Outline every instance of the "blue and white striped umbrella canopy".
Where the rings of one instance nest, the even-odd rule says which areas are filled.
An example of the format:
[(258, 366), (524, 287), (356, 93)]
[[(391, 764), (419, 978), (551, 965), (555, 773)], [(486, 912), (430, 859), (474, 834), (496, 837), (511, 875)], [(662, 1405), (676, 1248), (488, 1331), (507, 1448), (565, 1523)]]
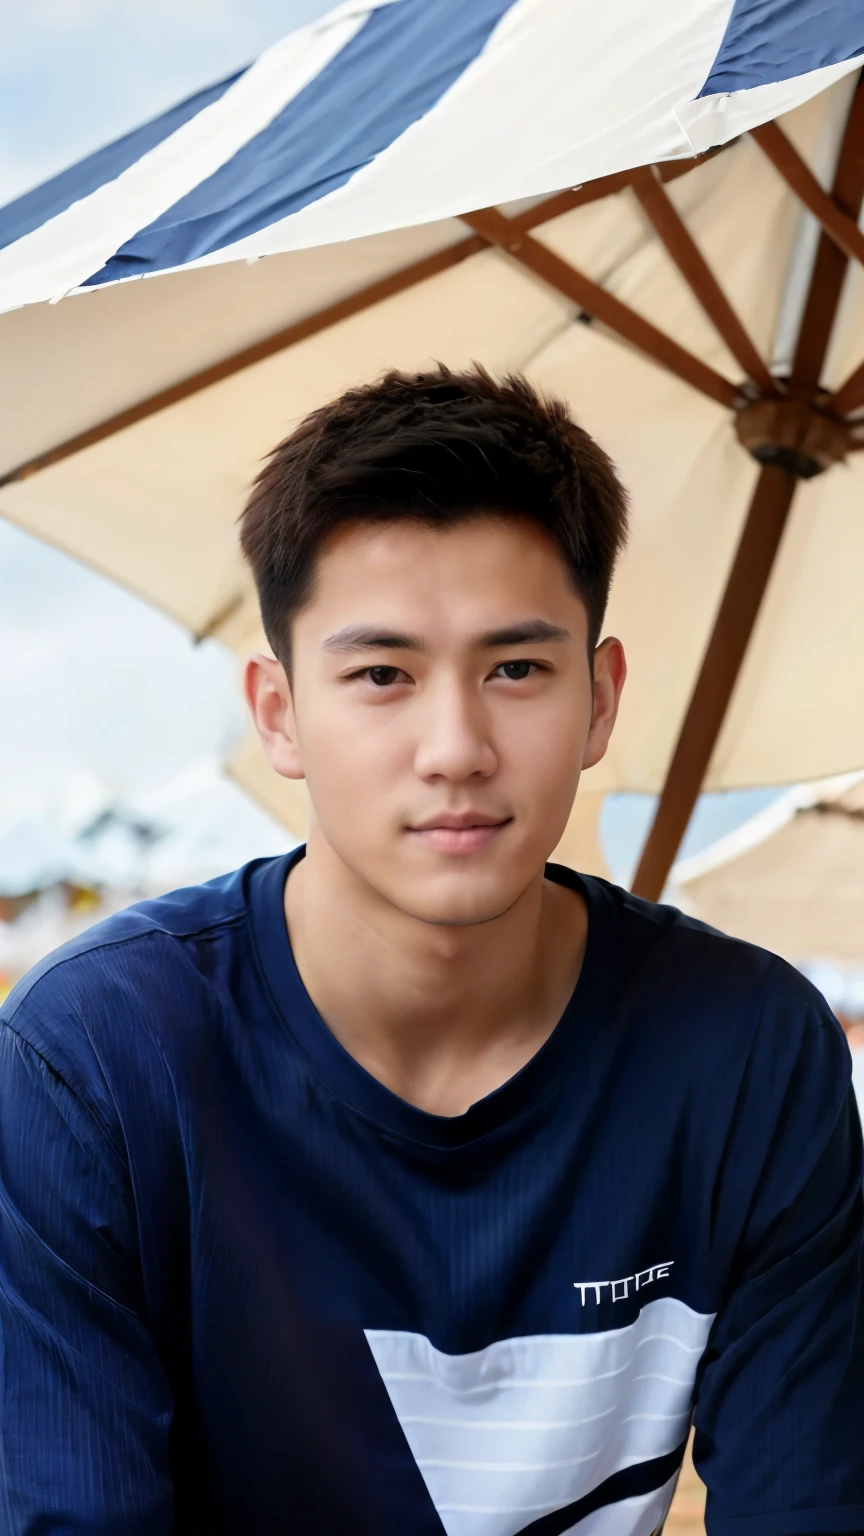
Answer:
[(607, 6), (588, 0), (350, 0), (323, 19), (283, 39), (247, 69), (211, 87), (18, 200), (0, 216), (0, 309), (57, 297), (71, 290), (208, 262), (245, 258), (353, 239), (553, 191), (643, 164), (698, 154), (794, 107), (848, 72), (864, 55), (864, 9), (858, 0), (621, 0)]
[[(569, 400), (577, 416), (613, 454), (632, 493), (633, 537), (613, 590), (609, 622), (631, 651), (631, 674), (614, 747), (585, 788), (655, 790), (662, 785), (760, 470), (736, 437), (735, 419), (747, 398), (785, 399), (823, 225), (849, 264), (837, 277), (838, 316), (807, 398), (839, 392), (844, 416), (864, 407), (864, 377), (846, 386), (864, 357), (864, 253), (855, 165), (864, 164), (864, 95), (855, 92), (864, 50), (862, 0), (501, 0), (369, 0), (345, 5), (274, 46), (259, 60), (0, 210), (0, 514), (105, 571), (189, 627), (242, 651), (259, 640), (255, 603), (237, 553), (235, 519), (260, 459), (305, 411), (386, 367), (482, 361), (494, 370), (520, 369)], [(850, 452), (844, 463), (802, 484), (707, 779), (713, 789), (814, 778), (864, 767), (864, 711), (849, 710), (839, 657), (864, 659), (864, 455)], [(290, 823), (289, 786), (263, 775), (251, 745), (237, 770)]]

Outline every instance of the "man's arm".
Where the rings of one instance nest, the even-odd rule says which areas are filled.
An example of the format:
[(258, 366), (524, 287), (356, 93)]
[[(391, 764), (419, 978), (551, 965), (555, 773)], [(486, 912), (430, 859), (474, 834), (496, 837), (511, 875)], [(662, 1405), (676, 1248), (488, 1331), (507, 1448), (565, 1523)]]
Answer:
[[(750, 1209), (730, 1288), (713, 1328), (697, 1403), (694, 1461), (709, 1490), (706, 1520), (708, 1536), (825, 1536), (833, 1532), (864, 1533), (864, 1305), (862, 1287), (862, 1154), (860, 1121), (849, 1083), (848, 1053), (836, 1022), (809, 991), (800, 997), (811, 1017), (773, 1021), (755, 1051), (754, 1085), (762, 1106), (746, 1090), (739, 1120), (730, 1141), (727, 1176), (744, 1191), (748, 1133), (754, 1111), (763, 1115), (759, 1138), (769, 1153), (745, 1199)], [(717, 1221), (723, 1219), (719, 1195)]]
[(172, 1490), (166, 1450), (173, 1409), (169, 1387), (143, 1316), (135, 1220), (128, 1167), (96, 1115), (10, 1024), (0, 1022), (0, 1530), (13, 1536), (58, 1536), (73, 1531), (95, 1536), (167, 1536), (172, 1528)]

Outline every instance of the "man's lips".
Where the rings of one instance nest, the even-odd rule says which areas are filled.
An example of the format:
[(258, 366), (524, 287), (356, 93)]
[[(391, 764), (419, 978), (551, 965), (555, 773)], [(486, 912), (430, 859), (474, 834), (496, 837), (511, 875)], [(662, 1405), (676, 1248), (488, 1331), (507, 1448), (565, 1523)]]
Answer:
[(489, 846), (511, 821), (510, 817), (498, 818), (482, 813), (443, 814), (426, 824), (407, 829), (410, 835), (434, 851), (446, 854), (469, 854), (481, 851)]

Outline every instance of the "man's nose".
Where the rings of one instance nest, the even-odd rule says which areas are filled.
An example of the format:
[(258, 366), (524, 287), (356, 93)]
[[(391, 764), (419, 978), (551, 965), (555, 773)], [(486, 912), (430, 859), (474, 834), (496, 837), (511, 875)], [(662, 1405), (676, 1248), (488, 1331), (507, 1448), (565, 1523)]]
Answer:
[(491, 736), (491, 723), (482, 698), (477, 689), (457, 680), (448, 680), (424, 691), (424, 697), (418, 701), (418, 735), (414, 770), (424, 779), (439, 777), (455, 781), (463, 781), (475, 775), (490, 776), (497, 768), (497, 756)]

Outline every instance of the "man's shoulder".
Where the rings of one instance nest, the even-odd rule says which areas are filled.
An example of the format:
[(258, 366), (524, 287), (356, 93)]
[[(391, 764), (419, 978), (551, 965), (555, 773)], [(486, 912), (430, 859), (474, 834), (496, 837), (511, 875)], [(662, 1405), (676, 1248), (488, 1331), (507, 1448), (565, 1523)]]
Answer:
[(779, 955), (711, 927), (671, 905), (649, 902), (598, 879), (591, 883), (615, 909), (622, 933), (627, 935), (627, 947), (634, 958), (627, 992), (642, 1006), (649, 1007), (705, 1047), (706, 1036), (713, 1036), (725, 1052), (738, 1046), (749, 1053), (757, 1035), (766, 1039), (768, 1051), (774, 1050), (773, 1037), (782, 1036), (783, 1055), (805, 1048), (812, 1039), (827, 1033), (842, 1058), (846, 1053), (844, 1034), (823, 996), (801, 972)]
[(248, 921), (248, 882), (255, 863), (203, 884), (184, 888), (135, 904), (96, 924), (45, 957), (18, 983), (0, 1008), (0, 1020), (68, 1079), (76, 1076), (75, 1063), (92, 1051), (99, 1055), (99, 1040), (122, 1032), (128, 1039), (138, 1025), (152, 1019), (166, 1007), (174, 1012), (212, 986), (214, 946), (228, 952), (243, 942)]
[(44, 992), (46, 979), (53, 987), (73, 986), (79, 977), (98, 985), (99, 978), (109, 979), (116, 967), (148, 968), (150, 952), (158, 948), (161, 961), (175, 957), (180, 965), (191, 943), (209, 933), (230, 927), (245, 919), (247, 910), (245, 886), (246, 866), (209, 882), (179, 889), (129, 906), (96, 923), (43, 958), (18, 983), (3, 1006), (0, 1016), (8, 1020), (37, 988)]
[(690, 1127), (696, 1145), (715, 1148), (716, 1160), (705, 1165), (734, 1171), (734, 1187), (747, 1191), (776, 1146), (784, 1145), (782, 1176), (791, 1171), (802, 1148), (822, 1145), (832, 1128), (847, 1111), (852, 1062), (843, 1031), (820, 992), (788, 962), (769, 951), (724, 934), (667, 905), (655, 905), (601, 883), (602, 900), (613, 902), (626, 977), (620, 999), (619, 1026), (625, 1030), (638, 1065), (638, 1080), (645, 1099)]

